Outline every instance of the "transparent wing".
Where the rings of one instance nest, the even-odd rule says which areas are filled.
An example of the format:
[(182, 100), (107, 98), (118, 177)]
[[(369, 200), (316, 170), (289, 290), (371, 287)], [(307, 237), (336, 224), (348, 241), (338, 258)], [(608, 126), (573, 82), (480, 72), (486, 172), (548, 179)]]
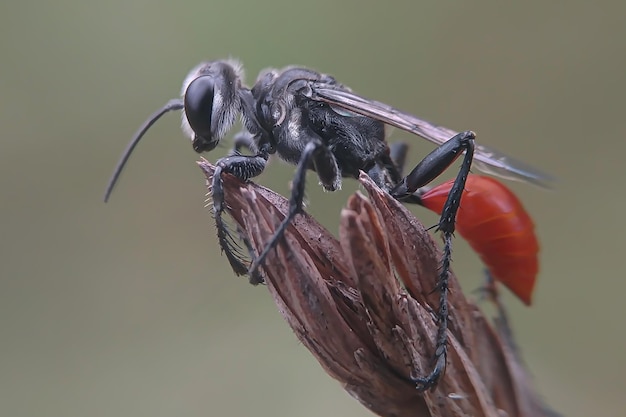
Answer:
[[(390, 125), (414, 134), (438, 145), (442, 144), (458, 133), (450, 129), (433, 124), (401, 111), (381, 102), (366, 99), (346, 90), (332, 88), (325, 84), (313, 83), (309, 92), (311, 99), (324, 102), (358, 114), (376, 119)], [(527, 182), (548, 189), (554, 178), (528, 165), (489, 148), (476, 144), (473, 166), (483, 172), (506, 179)]]

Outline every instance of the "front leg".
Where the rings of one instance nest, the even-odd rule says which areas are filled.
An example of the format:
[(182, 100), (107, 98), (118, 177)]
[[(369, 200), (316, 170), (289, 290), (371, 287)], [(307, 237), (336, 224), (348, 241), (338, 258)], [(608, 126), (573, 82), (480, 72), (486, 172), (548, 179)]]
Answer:
[(234, 145), (228, 155), (230, 156), (241, 155), (242, 148), (243, 149), (254, 155), (258, 155), (258, 147), (255, 140), (255, 136), (247, 130), (243, 130), (238, 133), (234, 135), (233, 139)]
[(333, 191), (337, 189), (341, 182), (341, 177), (337, 162), (331, 151), (317, 138), (311, 138), (303, 150), (294, 176), (289, 204), (288, 212), (260, 254), (253, 262), (248, 272), (251, 276), (257, 273), (258, 267), (262, 265), (266, 257), (271, 250), (275, 248), (279, 240), (284, 234), (287, 228), (295, 216), (302, 211), (305, 191), (306, 172), (312, 161), (323, 186), (328, 190)]
[[(216, 168), (212, 182), (212, 193), (214, 213), (219, 243), (229, 262), (236, 275), (244, 275), (248, 272), (248, 268), (244, 261), (237, 244), (222, 217), (224, 209), (224, 191), (221, 177), (222, 173), (228, 173), (233, 175), (244, 182), (262, 173), (266, 165), (270, 154), (263, 148), (255, 155), (233, 155), (219, 159), (216, 163)], [(263, 282), (263, 280), (259, 275), (250, 274), (250, 282), (255, 285)], [(248, 242), (244, 242), (248, 246)]]
[[(438, 176), (446, 169), (465, 151), (465, 157), (444, 206), (437, 230), (442, 232), (444, 243), (442, 263), (436, 288), (440, 291), (440, 296), (438, 314), (439, 325), (435, 343), (435, 366), (427, 376), (413, 379), (418, 389), (425, 390), (435, 386), (445, 369), (448, 319), (448, 286), (452, 249), (452, 239), (455, 229), (455, 222), (466, 180), (469, 174), (473, 157), (475, 134), (469, 130), (456, 135), (429, 154), (395, 187), (391, 191), (392, 196), (402, 201), (415, 202), (415, 194), (419, 188), (425, 186)], [(402, 150), (398, 147), (398, 154), (395, 158), (402, 156)]]

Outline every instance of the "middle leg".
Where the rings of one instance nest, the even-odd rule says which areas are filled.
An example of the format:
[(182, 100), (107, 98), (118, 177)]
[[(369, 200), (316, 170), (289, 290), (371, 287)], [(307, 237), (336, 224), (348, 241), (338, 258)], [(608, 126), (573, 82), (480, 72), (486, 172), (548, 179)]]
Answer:
[(287, 229), (289, 225), (296, 215), (302, 211), (305, 194), (305, 187), (306, 173), (312, 162), (323, 186), (328, 190), (334, 190), (339, 187), (341, 180), (341, 175), (335, 158), (331, 151), (318, 138), (311, 138), (302, 151), (293, 181), (288, 211), (285, 217), (276, 229), (273, 235), (266, 244), (263, 250), (253, 262), (247, 272), (252, 276), (257, 273), (258, 268), (262, 265), (269, 252), (275, 248)]

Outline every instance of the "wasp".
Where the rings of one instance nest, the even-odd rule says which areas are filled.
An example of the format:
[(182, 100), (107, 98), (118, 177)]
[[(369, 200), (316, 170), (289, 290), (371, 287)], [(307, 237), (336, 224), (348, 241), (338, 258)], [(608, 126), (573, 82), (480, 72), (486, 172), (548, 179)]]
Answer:
[[(437, 288), (440, 293), (438, 313), (439, 327), (435, 363), (428, 375), (414, 379), (418, 388), (427, 389), (434, 386), (445, 369), (448, 279), (452, 250), (452, 239), (462, 198), (472, 166), (488, 174), (543, 186), (550, 182), (548, 176), (516, 160), (476, 143), (476, 135), (471, 131), (458, 132), (433, 124), (380, 102), (361, 97), (331, 76), (308, 68), (293, 66), (262, 71), (251, 89), (244, 84), (242, 66), (235, 60), (215, 60), (201, 63), (193, 69), (184, 80), (180, 98), (172, 99), (148, 118), (133, 137), (116, 168), (104, 195), (107, 201), (129, 157), (148, 129), (167, 112), (182, 110), (182, 130), (190, 137), (194, 151), (201, 153), (214, 150), (240, 116), (244, 127), (243, 133), (235, 136), (235, 146), (230, 154), (216, 162), (217, 167), (212, 182), (212, 195), (219, 243), (235, 273), (239, 275), (249, 274), (252, 283), (263, 282), (258, 273), (268, 253), (274, 249), (295, 216), (303, 211), (306, 171), (314, 170), (324, 190), (335, 191), (341, 187), (343, 178), (357, 178), (360, 171), (366, 171), (376, 184), (398, 200), (427, 206), (436, 199), (423, 189), (461, 156), (462, 161), (456, 177), (444, 190), (445, 200), (437, 210), (441, 215), (436, 229), (441, 232), (444, 244), (442, 261)], [(248, 265), (234, 247), (234, 240), (222, 219), (224, 208), (224, 192), (221, 175), (228, 172), (245, 182), (263, 173), (270, 156), (275, 155), (296, 166), (289, 203), (289, 211), (263, 250)], [(390, 147), (385, 138), (385, 125), (390, 125), (432, 142), (438, 146), (427, 155), (406, 175), (402, 174), (406, 147)], [(480, 221), (480, 208), (467, 222)]]

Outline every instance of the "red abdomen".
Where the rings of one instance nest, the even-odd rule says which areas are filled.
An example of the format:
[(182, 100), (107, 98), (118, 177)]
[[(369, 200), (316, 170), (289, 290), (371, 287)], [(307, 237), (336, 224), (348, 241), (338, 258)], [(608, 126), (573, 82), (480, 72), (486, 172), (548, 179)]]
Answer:
[[(480, 256), (495, 280), (500, 281), (526, 304), (530, 305), (534, 286), (538, 272), (538, 259), (539, 245), (534, 230), (534, 223), (517, 197), (505, 186), (493, 178), (469, 174), (457, 216), (456, 229)], [(449, 181), (428, 191), (421, 196), (422, 206), (440, 214), (454, 181)]]

